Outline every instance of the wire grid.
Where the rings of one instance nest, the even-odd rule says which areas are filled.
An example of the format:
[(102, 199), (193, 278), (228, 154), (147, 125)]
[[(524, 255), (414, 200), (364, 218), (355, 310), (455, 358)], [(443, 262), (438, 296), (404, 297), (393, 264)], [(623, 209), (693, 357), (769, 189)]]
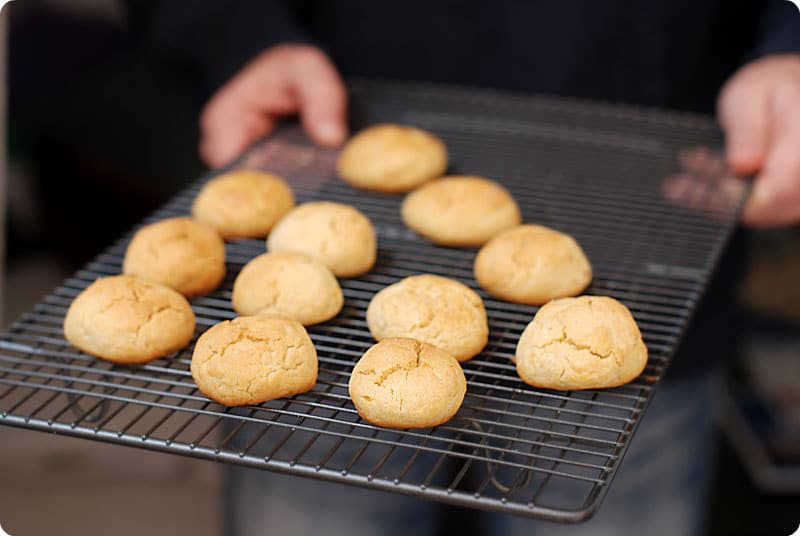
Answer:
[[(485, 175), (503, 182), (520, 204), (524, 219), (572, 233), (584, 247), (596, 272), (588, 293), (615, 296), (632, 310), (651, 354), (645, 372), (631, 384), (611, 390), (558, 392), (533, 388), (521, 383), (509, 358), (536, 308), (494, 300), (477, 286), (471, 273), (475, 251), (435, 247), (403, 226), (398, 212), (402, 196), (367, 193), (350, 188), (334, 176), (337, 151), (312, 147), (295, 125), (254, 146), (234, 166), (259, 167), (289, 178), (300, 201), (323, 199), (352, 204), (371, 217), (379, 238), (378, 263), (368, 275), (341, 281), (346, 303), (339, 317), (308, 330), (320, 357), (319, 381), (310, 393), (235, 410), (213, 403), (196, 389), (189, 372), (192, 345), (175, 355), (140, 366), (113, 365), (78, 352), (62, 338), (62, 320), (70, 301), (97, 277), (119, 273), (129, 234), (110, 247), (20, 318), (0, 338), (0, 423), (20, 426), (410, 494), (478, 508), (562, 521), (584, 520), (598, 508), (646, 406), (683, 332), (735, 221), (745, 191), (744, 184), (718, 172), (693, 174), (690, 201), (682, 205), (664, 196), (671, 177), (686, 178), (683, 153), (697, 146), (715, 147), (721, 140), (713, 121), (702, 117), (553, 99), (505, 95), (473, 90), (358, 82), (352, 88), (352, 120), (355, 126), (391, 120), (432, 130), (446, 141), (451, 157), (451, 172)], [(346, 392), (353, 364), (372, 343), (365, 321), (366, 307), (376, 291), (410, 274), (433, 273), (458, 279), (479, 292), (487, 308), (491, 335), (484, 352), (463, 365), (469, 386), (463, 407), (452, 421), (433, 429), (397, 430), (376, 428), (359, 418)], [(262, 240), (239, 240), (227, 244), (228, 277), (218, 291), (191, 301), (197, 317), (196, 336), (213, 324), (235, 316), (230, 303), (233, 279), (245, 263), (266, 249)], [(191, 201), (207, 177), (196, 182), (143, 223), (189, 213)]]

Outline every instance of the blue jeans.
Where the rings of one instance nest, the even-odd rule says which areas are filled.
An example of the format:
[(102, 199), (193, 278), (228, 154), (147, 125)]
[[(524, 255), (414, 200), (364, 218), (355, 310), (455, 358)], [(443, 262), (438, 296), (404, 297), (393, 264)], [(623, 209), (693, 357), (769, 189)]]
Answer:
[[(660, 385), (598, 513), (584, 524), (566, 525), (501, 514), (485, 514), (486, 533), (506, 536), (541, 534), (549, 536), (590, 534), (594, 536), (627, 534), (670, 535), (690, 536), (701, 533), (711, 470), (710, 454), (712, 414), (710, 381), (708, 376), (685, 379)], [(229, 533), (238, 536), (271, 534), (382, 535), (436, 535), (441, 507), (434, 502), (383, 492), (229, 466), (227, 491), (225, 497)]]
[(491, 514), (488, 520), (488, 533), (509, 536), (536, 534), (581, 536), (586, 535), (598, 536), (628, 534), (646, 534), (650, 536), (692, 536), (703, 533), (707, 496), (713, 467), (711, 457), (712, 435), (712, 401), (710, 375), (660, 385), (639, 427), (603, 502), (594, 517), (580, 525), (569, 525), (530, 520), (515, 516)]

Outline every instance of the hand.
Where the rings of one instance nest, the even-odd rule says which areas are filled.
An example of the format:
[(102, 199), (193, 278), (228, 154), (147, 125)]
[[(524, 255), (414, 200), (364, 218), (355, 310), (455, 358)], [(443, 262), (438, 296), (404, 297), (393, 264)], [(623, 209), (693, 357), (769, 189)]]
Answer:
[(324, 53), (317, 48), (301, 45), (279, 45), (267, 50), (256, 57), (214, 95), (206, 105), (201, 116), (201, 138), (199, 151), (202, 159), (212, 167), (220, 166), (239, 155), (249, 144), (266, 135), (273, 129), (278, 118), (299, 113), (304, 129), (317, 144), (336, 147), (346, 139), (346, 89), (334, 66)]
[(718, 117), (726, 133), (726, 160), (733, 171), (740, 174), (758, 173), (751, 195), (746, 204), (742, 219), (744, 223), (756, 226), (774, 226), (800, 223), (800, 53), (764, 57), (741, 68), (724, 86), (718, 101)]
[(730, 219), (732, 214), (738, 207), (746, 186), (744, 181), (730, 171), (723, 160), (722, 155), (706, 146), (696, 146), (680, 151), (678, 156), (679, 170), (675, 173), (666, 177), (661, 184), (665, 199), (676, 205), (705, 213), (710, 218), (724, 222)]

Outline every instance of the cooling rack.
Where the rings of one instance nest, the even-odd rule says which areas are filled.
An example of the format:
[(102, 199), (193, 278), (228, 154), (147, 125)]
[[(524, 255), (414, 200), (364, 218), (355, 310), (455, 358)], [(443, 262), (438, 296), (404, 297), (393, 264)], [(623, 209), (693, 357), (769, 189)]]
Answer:
[[(730, 234), (746, 191), (744, 183), (727, 174), (714, 150), (722, 140), (711, 118), (602, 104), (463, 89), (359, 81), (351, 86), (352, 127), (387, 121), (406, 123), (431, 130), (445, 139), (451, 155), (451, 173), (484, 175), (502, 182), (519, 202), (525, 221), (551, 226), (575, 236), (585, 249), (596, 273), (588, 293), (611, 295), (629, 306), (640, 326), (651, 356), (645, 372), (629, 385), (611, 390), (560, 392), (531, 388), (520, 381), (510, 360), (520, 334), (537, 309), (495, 300), (478, 288), (471, 273), (475, 251), (435, 247), (403, 226), (398, 212), (402, 196), (365, 193), (346, 186), (334, 175), (337, 151), (312, 147), (295, 124), (254, 145), (234, 166), (256, 167), (286, 176), (301, 201), (324, 199), (355, 205), (372, 219), (380, 241), (376, 269), (362, 277), (341, 280), (346, 305), (337, 319), (309, 329), (320, 359), (319, 381), (310, 393), (235, 410), (213, 403), (196, 389), (189, 372), (191, 348), (139, 367), (113, 365), (81, 354), (63, 339), (61, 325), (70, 301), (97, 277), (119, 273), (129, 233), (72, 276), (0, 335), (0, 423), (408, 494), (471, 507), (568, 522), (582, 521), (598, 509), (657, 384), (664, 372)], [(422, 272), (446, 275), (475, 288), (485, 301), (492, 335), (486, 349), (464, 366), (469, 388), (462, 408), (452, 421), (430, 430), (379, 429), (360, 419), (347, 395), (347, 381), (354, 363), (372, 343), (364, 313), (373, 293), (403, 277)], [(197, 319), (197, 335), (215, 323), (234, 316), (230, 303), (232, 283), (243, 264), (266, 249), (262, 240), (239, 240), (227, 244), (228, 277), (217, 292), (191, 300)], [(192, 184), (143, 223), (189, 213), (192, 199), (208, 176)]]

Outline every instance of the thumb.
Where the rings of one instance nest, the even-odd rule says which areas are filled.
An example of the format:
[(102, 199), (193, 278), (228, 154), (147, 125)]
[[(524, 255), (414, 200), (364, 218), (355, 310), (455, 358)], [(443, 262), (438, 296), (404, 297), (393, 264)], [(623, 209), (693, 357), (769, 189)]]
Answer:
[(733, 171), (739, 174), (751, 174), (757, 172), (763, 165), (766, 155), (768, 131), (768, 108), (765, 96), (752, 91), (748, 91), (747, 80), (738, 80), (734, 79), (724, 91), (719, 100), (718, 117), (725, 131), (726, 139), (726, 161)]
[(338, 146), (344, 141), (347, 135), (346, 114), (347, 96), (344, 84), (336, 70), (325, 55), (321, 53), (310, 58), (297, 68), (295, 79), (295, 87), (300, 107), (300, 116), (305, 129), (313, 140), (321, 145), (332, 146)]
[(253, 141), (266, 135), (274, 126), (274, 120), (265, 115), (253, 113), (248, 115), (242, 115), (239, 120), (221, 120), (211, 129), (204, 131), (200, 141), (199, 148), (200, 155), (203, 161), (212, 168), (221, 167), (242, 153)]
[(771, 101), (769, 120), (770, 134), (770, 145), (764, 166), (754, 184), (752, 194), (745, 207), (743, 221), (749, 224), (758, 226), (791, 224), (798, 221), (800, 210), (798, 203), (800, 199), (800, 155), (797, 150), (800, 145), (800, 131), (797, 127), (800, 123), (800, 90), (790, 87), (784, 87), (774, 92)]

